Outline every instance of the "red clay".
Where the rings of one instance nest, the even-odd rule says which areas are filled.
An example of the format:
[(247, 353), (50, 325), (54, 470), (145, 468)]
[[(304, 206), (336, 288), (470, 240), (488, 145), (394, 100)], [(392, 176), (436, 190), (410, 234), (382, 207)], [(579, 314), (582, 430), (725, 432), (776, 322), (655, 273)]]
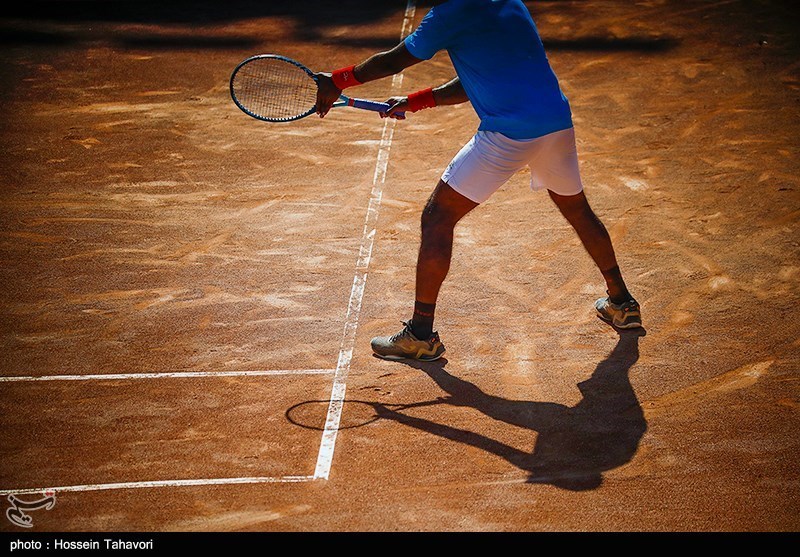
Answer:
[[(62, 492), (54, 509), (33, 511), (34, 531), (156, 530), (371, 531), (796, 531), (798, 527), (798, 276), (798, 121), (800, 70), (793, 9), (778, 2), (666, 2), (530, 2), (551, 60), (572, 105), (587, 196), (611, 232), (624, 274), (643, 309), (647, 336), (620, 335), (596, 318), (591, 305), (603, 292), (600, 274), (545, 194), (532, 194), (522, 173), (458, 226), (453, 265), (437, 309), (437, 327), (448, 350), (440, 363), (412, 366), (372, 358), (369, 338), (394, 331), (410, 316), (420, 210), (449, 159), (474, 132), (477, 122), (470, 105), (422, 111), (395, 125), (330, 479), (303, 482)], [(0, 216), (3, 376), (33, 376), (192, 371), (335, 369), (337, 362), (384, 122), (371, 114), (348, 108), (283, 126), (250, 120), (229, 101), (227, 77), (241, 58), (260, 52), (281, 52), (320, 70), (345, 66), (399, 41), (405, 6), (403, 1), (379, 2), (300, 3), (281, 2), (202, 5), (194, 11), (126, 3), (35, 3), (0, 19), (6, 43), (0, 54), (3, 158)], [(107, 483), (229, 477), (313, 475), (332, 382), (331, 374), (3, 383), (0, 399), (0, 490)], [(376, 100), (438, 84), (453, 76), (446, 54), (407, 70), (400, 92), (387, 79), (353, 91)], [(0, 530), (21, 530), (4, 519)]]

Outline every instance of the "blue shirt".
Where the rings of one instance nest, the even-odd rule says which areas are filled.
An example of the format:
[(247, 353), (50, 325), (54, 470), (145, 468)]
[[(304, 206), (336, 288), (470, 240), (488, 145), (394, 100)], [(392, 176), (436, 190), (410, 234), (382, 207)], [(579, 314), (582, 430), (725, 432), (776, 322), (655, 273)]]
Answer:
[(478, 130), (499, 132), (514, 140), (531, 139), (572, 127), (572, 119), (569, 104), (547, 59), (542, 42), (530, 13), (521, 0), (449, 0), (430, 9), (415, 31), (405, 39), (405, 46), (413, 56), (422, 60), (428, 60), (441, 50), (447, 50), (457, 74), (481, 122)]

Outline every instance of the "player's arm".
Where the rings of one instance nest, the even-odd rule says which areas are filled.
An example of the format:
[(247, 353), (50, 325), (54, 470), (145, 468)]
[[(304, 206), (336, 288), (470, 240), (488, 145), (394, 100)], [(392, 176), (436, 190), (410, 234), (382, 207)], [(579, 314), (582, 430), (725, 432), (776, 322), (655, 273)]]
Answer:
[(457, 77), (438, 87), (425, 89), (411, 94), (404, 97), (393, 97), (385, 101), (392, 107), (383, 116), (387, 116), (401, 119), (405, 118), (402, 116), (397, 116), (396, 113), (415, 112), (422, 109), (437, 106), (461, 104), (470, 101), (460, 80), (461, 79)]
[(317, 113), (320, 117), (324, 117), (338, 98), (345, 87), (357, 85), (397, 74), (405, 69), (422, 61), (412, 55), (407, 49), (404, 42), (400, 42), (397, 46), (388, 51), (376, 53), (357, 65), (330, 72), (322, 72), (316, 74), (318, 84), (317, 101)]
[(457, 77), (449, 82), (432, 90), (435, 100), (436, 106), (461, 104), (470, 101), (460, 80), (461, 79)]

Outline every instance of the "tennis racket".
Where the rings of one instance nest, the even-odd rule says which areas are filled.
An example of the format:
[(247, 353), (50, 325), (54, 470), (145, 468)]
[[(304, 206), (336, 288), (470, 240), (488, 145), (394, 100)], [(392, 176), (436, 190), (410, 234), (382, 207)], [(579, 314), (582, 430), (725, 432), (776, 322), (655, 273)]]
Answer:
[[(254, 118), (269, 122), (288, 122), (298, 120), (316, 112), (317, 81), (312, 71), (302, 64), (287, 57), (271, 54), (262, 54), (247, 58), (238, 64), (232, 73), (230, 80), (230, 93), (235, 104), (246, 114)], [(386, 103), (348, 97), (341, 94), (339, 99), (332, 107), (348, 106), (378, 112), (387, 112), (391, 106)]]
[[(404, 410), (448, 403), (446, 398), (440, 397), (436, 399), (410, 403), (382, 403), (377, 401), (347, 400), (342, 401), (341, 421), (336, 428), (340, 430), (361, 427), (385, 418), (387, 414), (398, 413)], [(284, 412), (287, 419), (292, 424), (308, 429), (324, 431), (326, 419), (330, 401), (317, 400), (297, 403)]]

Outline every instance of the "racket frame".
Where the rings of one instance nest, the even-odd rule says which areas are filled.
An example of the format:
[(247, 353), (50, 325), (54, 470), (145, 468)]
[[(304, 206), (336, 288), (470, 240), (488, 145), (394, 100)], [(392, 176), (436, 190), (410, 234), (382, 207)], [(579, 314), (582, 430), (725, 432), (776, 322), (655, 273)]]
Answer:
[[(260, 54), (246, 58), (235, 67), (230, 77), (229, 86), (231, 97), (236, 106), (246, 114), (256, 119), (269, 122), (292, 122), (306, 117), (315, 113), (317, 108), (316, 103), (303, 113), (294, 116), (278, 118), (271, 118), (256, 113), (248, 109), (237, 97), (235, 93), (234, 81), (240, 69), (249, 63), (261, 59), (275, 59), (291, 64), (302, 70), (318, 85), (318, 80), (313, 71), (301, 63), (285, 56), (274, 54)], [(333, 103), (332, 107), (339, 107), (348, 106), (378, 112), (387, 112), (391, 107), (388, 103), (377, 102), (364, 99), (352, 98), (341, 93), (339, 100)]]

